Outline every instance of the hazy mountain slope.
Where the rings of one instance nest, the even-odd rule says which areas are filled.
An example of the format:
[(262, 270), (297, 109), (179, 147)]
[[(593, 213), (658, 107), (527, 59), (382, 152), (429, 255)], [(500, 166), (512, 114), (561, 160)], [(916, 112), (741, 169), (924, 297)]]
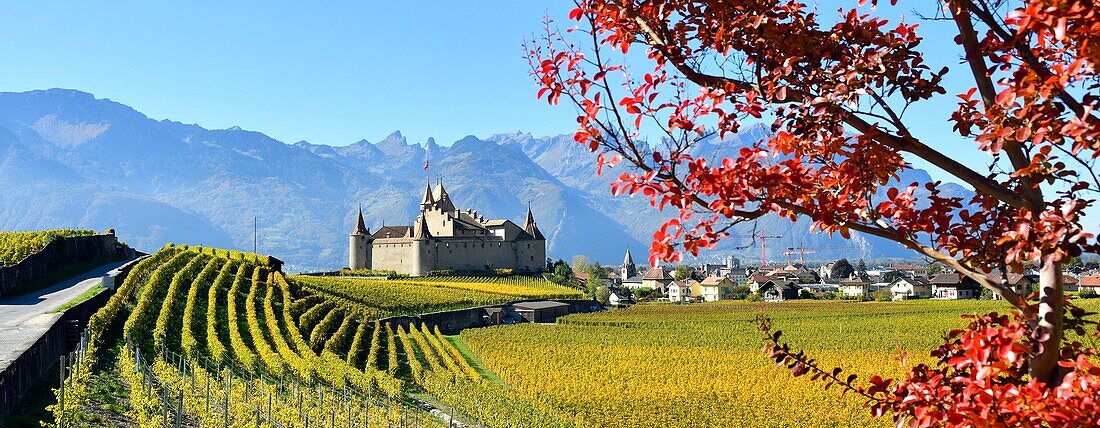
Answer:
[[(491, 136), (489, 140), (520, 149), (537, 163), (564, 183), (585, 191), (593, 206), (616, 221), (638, 241), (648, 242), (654, 231), (659, 229), (663, 222), (675, 215), (675, 211), (657, 212), (644, 197), (612, 197), (609, 186), (621, 172), (615, 169), (606, 169), (601, 177), (595, 174), (595, 154), (589, 153), (585, 147), (575, 142), (570, 135), (537, 138), (525, 133), (517, 132)], [(914, 257), (912, 252), (895, 243), (875, 237), (856, 233), (851, 240), (825, 234), (809, 232), (811, 222), (805, 218), (793, 223), (787, 219), (769, 215), (754, 222), (735, 226), (732, 233), (736, 235), (721, 242), (717, 248), (699, 257), (705, 260), (716, 260), (732, 254), (753, 263), (760, 264), (760, 241), (751, 237), (755, 233), (783, 237), (766, 241), (766, 251), (769, 262), (797, 259), (797, 255), (790, 256), (782, 254), (789, 248), (801, 247), (811, 249), (804, 254), (808, 260), (834, 260), (840, 257), (880, 258), (885, 257)], [(738, 149), (760, 140), (769, 134), (765, 126), (757, 125), (748, 127), (738, 134), (723, 139), (713, 138), (702, 142), (691, 150), (694, 155), (717, 159), (735, 156)], [(925, 183), (932, 180), (924, 170), (915, 169), (906, 172), (898, 181), (899, 185), (906, 185), (912, 182)], [(960, 186), (948, 183), (943, 186), (945, 195), (969, 198), (973, 193)], [(918, 196), (926, 194), (922, 189)]]
[[(443, 177), (460, 208), (475, 208), (490, 217), (504, 217), (520, 222), (529, 201), (550, 242), (549, 255), (564, 258), (583, 253), (605, 260), (620, 257), (623, 247), (640, 245), (582, 195), (537, 166), (518, 151), (469, 137), (451, 147), (441, 147), (430, 139), (423, 145), (408, 143), (398, 131), (375, 144), (364, 141), (340, 148), (300, 142), (291, 146), (260, 133), (238, 129), (214, 130), (167, 120), (155, 121), (124, 105), (77, 91), (55, 90), (0, 94), (0, 175), (5, 191), (0, 197), (0, 228), (17, 229), (74, 226), (99, 228), (116, 227), (123, 239), (147, 251), (170, 241), (251, 249), (254, 217), (258, 218), (260, 250), (285, 259), (290, 269), (332, 269), (346, 264), (346, 234), (351, 228), (356, 206), (361, 203), (372, 227), (411, 221), (428, 175)], [(423, 163), (430, 158), (431, 172), (423, 170)]]

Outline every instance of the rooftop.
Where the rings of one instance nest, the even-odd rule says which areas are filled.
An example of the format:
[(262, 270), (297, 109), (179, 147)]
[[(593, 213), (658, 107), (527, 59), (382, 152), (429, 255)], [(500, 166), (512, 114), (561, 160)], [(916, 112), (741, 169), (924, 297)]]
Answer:
[(568, 307), (569, 305), (565, 303), (554, 301), (534, 301), (532, 302), (522, 302), (513, 304), (512, 306), (517, 309), (535, 310), (542, 309), (554, 308), (563, 307)]

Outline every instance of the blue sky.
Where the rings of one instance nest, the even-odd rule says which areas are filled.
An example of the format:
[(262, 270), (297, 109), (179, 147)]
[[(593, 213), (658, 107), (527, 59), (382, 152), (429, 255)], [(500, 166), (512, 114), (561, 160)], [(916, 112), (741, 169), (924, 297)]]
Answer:
[(0, 7), (0, 91), (19, 91), (57, 87), (77, 89), (127, 104), (155, 119), (167, 118), (215, 129), (238, 125), (291, 143), (303, 139), (316, 143), (346, 145), (365, 138), (375, 142), (398, 128), (413, 142), (422, 142), (431, 136), (445, 144), (470, 134), (481, 135), (520, 129), (538, 134), (570, 133), (574, 121), (571, 109), (551, 109), (538, 100), (519, 47), (523, 37), (538, 29), (545, 12), (564, 17), (570, 2), (524, 0), (520, 1), (325, 2), (206, 2), (8, 2)]

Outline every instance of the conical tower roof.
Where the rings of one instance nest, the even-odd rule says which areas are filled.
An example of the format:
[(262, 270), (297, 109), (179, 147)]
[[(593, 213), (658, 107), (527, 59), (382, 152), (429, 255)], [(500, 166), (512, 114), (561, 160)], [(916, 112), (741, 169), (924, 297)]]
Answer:
[(524, 223), (524, 230), (536, 240), (546, 240), (545, 236), (541, 232), (538, 228), (533, 216), (530, 206), (529, 205)]
[(438, 201), (439, 207), (442, 211), (447, 212), (451, 212), (456, 210), (455, 206), (451, 200), (447, 192), (444, 187), (441, 179), (435, 193), (436, 195), (436, 201)]
[(417, 222), (414, 227), (413, 234), (413, 239), (427, 239), (431, 237), (424, 215), (417, 216)]
[(359, 209), (357, 222), (355, 228), (352, 233), (352, 235), (370, 235), (369, 229), (365, 225), (361, 204)]
[(623, 264), (626, 265), (633, 265), (635, 264), (632, 258), (632, 256), (629, 249), (627, 249)]
[(426, 184), (425, 193), (421, 202), (421, 205), (431, 205), (435, 203), (435, 199), (433, 195), (430, 183)]

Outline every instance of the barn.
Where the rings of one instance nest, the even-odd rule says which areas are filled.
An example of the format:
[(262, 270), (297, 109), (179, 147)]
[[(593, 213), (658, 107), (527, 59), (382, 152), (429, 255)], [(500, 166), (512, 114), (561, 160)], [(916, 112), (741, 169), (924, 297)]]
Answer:
[(569, 304), (553, 301), (534, 301), (532, 302), (524, 302), (516, 303), (512, 305), (516, 312), (521, 315), (523, 319), (529, 322), (540, 323), (550, 323), (555, 322), (557, 317), (569, 314)]

